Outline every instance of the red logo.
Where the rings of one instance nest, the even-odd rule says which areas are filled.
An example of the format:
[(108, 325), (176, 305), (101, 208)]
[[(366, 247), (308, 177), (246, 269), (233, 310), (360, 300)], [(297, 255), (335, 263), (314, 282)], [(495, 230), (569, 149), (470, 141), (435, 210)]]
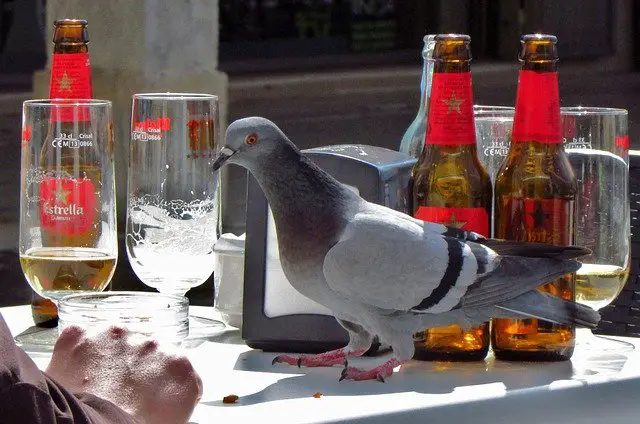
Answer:
[(158, 132), (162, 131), (163, 132), (170, 130), (170, 118), (158, 118), (154, 120), (148, 118), (144, 121), (140, 122), (136, 122), (134, 125), (134, 131)]
[(44, 229), (56, 234), (71, 235), (79, 235), (90, 230), (96, 214), (96, 204), (95, 187), (91, 180), (87, 179), (78, 180), (70, 179), (61, 179), (50, 177), (42, 180), (40, 184), (40, 206), (41, 224)]
[(23, 128), (21, 136), (22, 144), (26, 145), (30, 142), (32, 134), (32, 128), (29, 124), (27, 126)]
[(473, 110), (473, 100), (471, 74), (465, 71), (465, 73), (445, 74), (437, 73), (433, 75), (431, 98), (429, 108), (428, 125), (425, 143), (443, 145), (463, 145), (476, 143)]
[(616, 140), (616, 146), (617, 146), (625, 150), (628, 150), (630, 146), (629, 145), (629, 139), (628, 135), (623, 135), (625, 136), (620, 136), (616, 137), (615, 142)]

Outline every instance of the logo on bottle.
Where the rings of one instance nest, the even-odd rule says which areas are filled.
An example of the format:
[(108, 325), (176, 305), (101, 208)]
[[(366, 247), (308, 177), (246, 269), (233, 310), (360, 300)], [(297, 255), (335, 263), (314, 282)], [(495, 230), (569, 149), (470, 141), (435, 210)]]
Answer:
[(40, 204), (41, 224), (43, 229), (53, 233), (65, 235), (81, 235), (91, 229), (96, 213), (95, 209), (96, 205), (95, 187), (92, 181), (86, 178), (81, 180), (47, 177), (40, 182)]
[(425, 141), (427, 144), (456, 145), (475, 144), (475, 131), (473, 115), (473, 103), (471, 79), (470, 73), (433, 73), (432, 94), (429, 106), (428, 127)]
[(452, 228), (462, 229), (466, 231), (471, 231), (485, 236), (489, 236), (489, 218), (486, 209), (481, 207), (459, 208), (436, 207), (422, 206), (417, 209), (414, 217), (420, 220), (442, 224)]
[(525, 241), (558, 245), (568, 245), (572, 243), (569, 237), (571, 233), (573, 219), (572, 208), (572, 202), (560, 199), (524, 199), (524, 217)]
[(171, 125), (170, 118), (161, 118), (153, 119), (147, 118), (146, 120), (134, 123), (134, 128), (132, 132), (132, 141), (161, 141), (163, 137), (163, 134), (170, 130)]
[[(55, 53), (52, 58), (50, 93), (50, 99), (92, 99), (91, 70), (88, 53)], [(53, 110), (52, 117), (54, 121), (61, 122), (88, 121), (90, 112), (87, 108), (69, 105), (65, 106), (66, 102), (60, 102), (61, 107)]]

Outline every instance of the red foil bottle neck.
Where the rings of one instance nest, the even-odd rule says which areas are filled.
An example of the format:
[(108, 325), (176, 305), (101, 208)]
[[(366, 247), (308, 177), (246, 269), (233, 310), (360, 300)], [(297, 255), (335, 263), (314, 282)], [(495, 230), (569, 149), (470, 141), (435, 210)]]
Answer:
[(562, 144), (562, 137), (558, 81), (558, 72), (538, 72), (530, 70), (520, 70), (519, 77), (515, 113), (512, 134), (512, 142), (536, 141), (549, 144)]
[(440, 145), (467, 145), (476, 143), (473, 110), (472, 80), (470, 72), (457, 72), (455, 73), (434, 73), (433, 75), (428, 117), (428, 127), (425, 139), (425, 144)]
[[(53, 53), (52, 62), (49, 96), (52, 99), (88, 99), (92, 98), (91, 68), (88, 52), (82, 53)], [(62, 106), (56, 109), (52, 120), (59, 122), (88, 121), (89, 119), (87, 107), (78, 109), (67, 106)]]

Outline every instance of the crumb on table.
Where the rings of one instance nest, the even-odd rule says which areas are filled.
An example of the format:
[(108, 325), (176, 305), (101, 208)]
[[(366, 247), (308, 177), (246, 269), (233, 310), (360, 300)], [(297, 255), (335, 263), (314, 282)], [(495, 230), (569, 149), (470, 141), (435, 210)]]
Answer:
[(223, 398), (223, 403), (226, 404), (231, 404), (236, 403), (236, 401), (240, 398), (236, 395), (235, 395), (231, 394), (233, 395), (228, 395), (224, 397)]

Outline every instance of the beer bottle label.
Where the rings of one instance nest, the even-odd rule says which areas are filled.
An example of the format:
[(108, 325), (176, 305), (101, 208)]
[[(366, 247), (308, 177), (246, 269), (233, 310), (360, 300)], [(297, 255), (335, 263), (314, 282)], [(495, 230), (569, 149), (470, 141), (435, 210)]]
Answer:
[(426, 132), (425, 144), (450, 145), (464, 145), (476, 143), (473, 111), (473, 101), (471, 77), (470, 71), (461, 73), (433, 73), (431, 98), (429, 104), (427, 134)]
[(443, 224), (449, 227), (457, 228), (478, 233), (484, 236), (489, 236), (489, 217), (486, 209), (481, 207), (461, 208), (435, 207), (422, 206), (416, 210), (414, 217), (421, 220), (426, 221)]
[(519, 77), (516, 105), (512, 135), (512, 142), (536, 141), (541, 143), (558, 144), (562, 143), (562, 131), (560, 119), (560, 111), (558, 81), (558, 72), (539, 72), (528, 70), (520, 70)]
[(46, 177), (40, 183), (40, 205), (41, 225), (42, 229), (50, 233), (68, 236), (81, 235), (90, 230), (96, 216), (96, 204), (95, 187), (92, 181), (87, 178), (79, 180), (64, 178)]
[[(50, 90), (50, 99), (92, 99), (91, 69), (89, 57), (89, 53), (54, 53), (52, 59)], [(84, 121), (88, 120), (88, 110), (81, 108), (63, 107), (55, 111), (53, 120), (59, 122), (65, 122)]]
[(508, 198), (502, 209), (506, 212), (507, 218), (503, 223), (503, 233), (498, 237), (513, 240), (560, 245), (571, 245), (573, 230), (573, 200), (557, 199), (522, 199)]

